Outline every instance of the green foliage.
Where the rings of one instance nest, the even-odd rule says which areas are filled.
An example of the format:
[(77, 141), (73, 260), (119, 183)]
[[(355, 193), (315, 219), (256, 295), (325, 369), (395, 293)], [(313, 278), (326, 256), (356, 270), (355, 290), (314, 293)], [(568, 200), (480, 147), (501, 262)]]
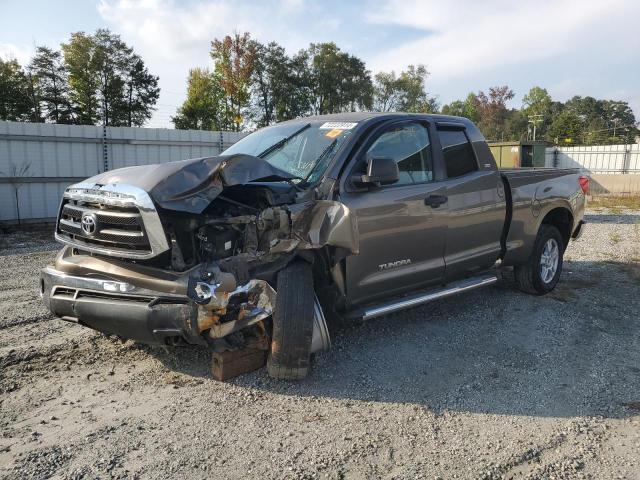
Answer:
[(514, 98), (514, 94), (508, 86), (490, 88), (488, 93), (469, 94), (465, 100), (457, 100), (442, 107), (443, 114), (467, 117), (474, 121), (488, 140), (503, 140), (508, 141), (533, 139), (533, 121), (536, 125), (536, 139), (562, 145), (583, 144), (589, 145), (598, 144), (633, 143), (638, 133), (635, 117), (627, 102), (607, 100), (600, 100), (590, 97), (574, 97), (565, 103), (554, 101), (546, 90), (540, 87), (534, 87), (524, 96), (522, 110), (507, 108), (507, 102)]
[(125, 99), (124, 109), (126, 124), (128, 126), (142, 126), (152, 116), (155, 105), (159, 97), (160, 90), (158, 86), (158, 77), (150, 74), (143, 61), (139, 56), (133, 54), (127, 67), (124, 71)]
[(308, 61), (308, 55), (304, 51), (292, 58), (288, 57), (283, 47), (272, 41), (267, 45), (256, 43), (256, 56), (252, 81), (252, 92), (253, 96), (252, 115), (258, 126), (263, 126), (304, 115), (309, 109), (309, 73), (306, 68)]
[(0, 120), (23, 121), (37, 121), (38, 114), (37, 103), (34, 103), (34, 97), (36, 93), (33, 83), (33, 78), (27, 75), (16, 60), (11, 60), (5, 61), (0, 58)]
[(171, 117), (176, 129), (214, 130), (221, 129), (221, 119), (224, 93), (221, 86), (219, 77), (206, 69), (195, 68), (189, 71), (187, 93), (187, 97), (183, 104), (178, 110), (176, 117)]
[(464, 117), (468, 118), (476, 123), (479, 121), (479, 114), (476, 108), (477, 103), (478, 103), (476, 95), (470, 92), (464, 100), (457, 100), (442, 107), (441, 113), (445, 115), (450, 115)]
[(77, 32), (72, 34), (68, 43), (62, 45), (65, 66), (68, 73), (70, 97), (77, 124), (93, 125), (98, 123), (100, 118), (100, 103), (97, 96), (98, 88), (98, 80), (97, 76), (98, 64), (96, 57), (95, 46), (92, 37), (82, 32)]
[(55, 123), (73, 123), (74, 119), (69, 96), (68, 76), (62, 60), (62, 54), (47, 47), (41, 46), (36, 48), (36, 53), (28, 66), (28, 70), (39, 86), (39, 102), (41, 106), (44, 119), (48, 120)]
[(308, 50), (311, 103), (312, 111), (316, 114), (325, 114), (359, 110), (371, 108), (373, 99), (373, 86), (370, 73), (361, 59), (341, 51), (333, 42), (329, 43), (311, 44)]
[(78, 123), (85, 124), (101, 124), (114, 126), (141, 126), (151, 116), (159, 95), (158, 78), (150, 74), (139, 56), (116, 35), (105, 29), (99, 29), (91, 36), (81, 32), (74, 33), (68, 43), (62, 45), (65, 65), (68, 72), (70, 96)]
[(523, 105), (522, 112), (531, 126), (535, 125), (536, 135), (536, 139), (544, 138), (547, 131), (553, 119), (553, 113), (554, 109), (553, 101), (547, 90), (536, 86), (531, 88), (527, 94), (523, 98)]
[(380, 72), (374, 76), (374, 109), (378, 111), (403, 111), (416, 113), (423, 112), (435, 112), (439, 109), (436, 99), (428, 95), (426, 88), (426, 80), (430, 74), (424, 65), (409, 65), (406, 71), (402, 71), (397, 78), (395, 72)]
[(373, 100), (373, 86), (369, 72), (361, 60), (342, 51), (334, 43), (314, 44), (290, 58), (283, 47), (274, 42), (264, 45), (250, 39), (250, 34), (245, 34), (213, 41), (211, 55), (214, 62), (214, 75), (215, 81), (200, 79), (201, 84), (207, 83), (207, 87), (195, 88), (196, 79), (190, 76), (187, 99), (173, 119), (176, 128), (208, 128), (202, 125), (215, 124), (220, 128), (238, 130), (250, 122), (257, 126), (265, 126), (276, 122), (311, 114), (333, 113), (371, 108)]
[(566, 109), (558, 115), (551, 124), (547, 133), (547, 138), (555, 144), (580, 144), (583, 133), (583, 122), (579, 115), (570, 109)]

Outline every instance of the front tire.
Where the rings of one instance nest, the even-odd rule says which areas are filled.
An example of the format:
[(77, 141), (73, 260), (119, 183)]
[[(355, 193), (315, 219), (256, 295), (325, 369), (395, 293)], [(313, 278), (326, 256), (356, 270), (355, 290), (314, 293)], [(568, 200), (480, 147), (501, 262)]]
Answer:
[(515, 266), (514, 269), (515, 278), (519, 288), (524, 292), (537, 295), (543, 295), (552, 291), (558, 282), (561, 274), (563, 263), (564, 244), (562, 236), (557, 228), (551, 225), (546, 224), (542, 224), (538, 233), (531, 256), (526, 264)]
[(313, 329), (314, 303), (314, 294), (312, 270), (310, 265), (306, 262), (301, 260), (295, 260), (278, 273), (277, 280), (276, 303), (273, 315), (273, 329), (271, 351), (267, 361), (267, 369), (270, 376), (277, 379), (295, 380), (304, 378), (308, 372), (310, 364)]

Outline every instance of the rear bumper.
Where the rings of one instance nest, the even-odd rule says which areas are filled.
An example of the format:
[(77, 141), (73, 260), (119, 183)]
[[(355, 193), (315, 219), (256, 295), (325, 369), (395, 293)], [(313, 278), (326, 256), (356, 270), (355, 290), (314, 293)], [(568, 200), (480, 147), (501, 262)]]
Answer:
[(197, 305), (185, 296), (173, 295), (135, 287), (125, 282), (111, 281), (87, 277), (71, 276), (52, 267), (46, 267), (41, 272), (41, 293), (44, 303), (54, 315), (66, 320), (78, 323), (104, 333), (111, 334), (149, 344), (162, 344), (182, 342), (193, 344), (206, 344), (205, 340), (198, 334), (197, 321), (198, 312)]

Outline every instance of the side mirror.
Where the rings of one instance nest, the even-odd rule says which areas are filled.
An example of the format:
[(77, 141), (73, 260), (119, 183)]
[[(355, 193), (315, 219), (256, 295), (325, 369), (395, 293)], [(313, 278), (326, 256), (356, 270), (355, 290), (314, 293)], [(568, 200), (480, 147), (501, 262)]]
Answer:
[(399, 180), (399, 171), (398, 166), (395, 160), (391, 158), (381, 157), (375, 157), (368, 160), (366, 175), (361, 175), (357, 182), (365, 184), (372, 184), (387, 185), (395, 183)]

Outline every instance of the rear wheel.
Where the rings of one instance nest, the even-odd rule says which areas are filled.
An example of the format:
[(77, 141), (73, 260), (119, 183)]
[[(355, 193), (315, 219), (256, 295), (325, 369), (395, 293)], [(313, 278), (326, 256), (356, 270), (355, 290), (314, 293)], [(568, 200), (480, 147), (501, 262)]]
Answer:
[(276, 304), (273, 315), (273, 329), (271, 351), (267, 363), (268, 372), (271, 377), (279, 379), (301, 379), (307, 375), (310, 363), (314, 312), (314, 297), (313, 280), (311, 267), (308, 263), (301, 260), (296, 260), (278, 273), (277, 282)]
[(548, 293), (554, 289), (558, 281), (562, 270), (563, 262), (564, 244), (562, 236), (557, 228), (551, 225), (542, 224), (535, 242), (533, 251), (531, 256), (526, 264), (517, 266), (514, 269), (515, 279), (520, 289), (528, 293), (540, 295)]

